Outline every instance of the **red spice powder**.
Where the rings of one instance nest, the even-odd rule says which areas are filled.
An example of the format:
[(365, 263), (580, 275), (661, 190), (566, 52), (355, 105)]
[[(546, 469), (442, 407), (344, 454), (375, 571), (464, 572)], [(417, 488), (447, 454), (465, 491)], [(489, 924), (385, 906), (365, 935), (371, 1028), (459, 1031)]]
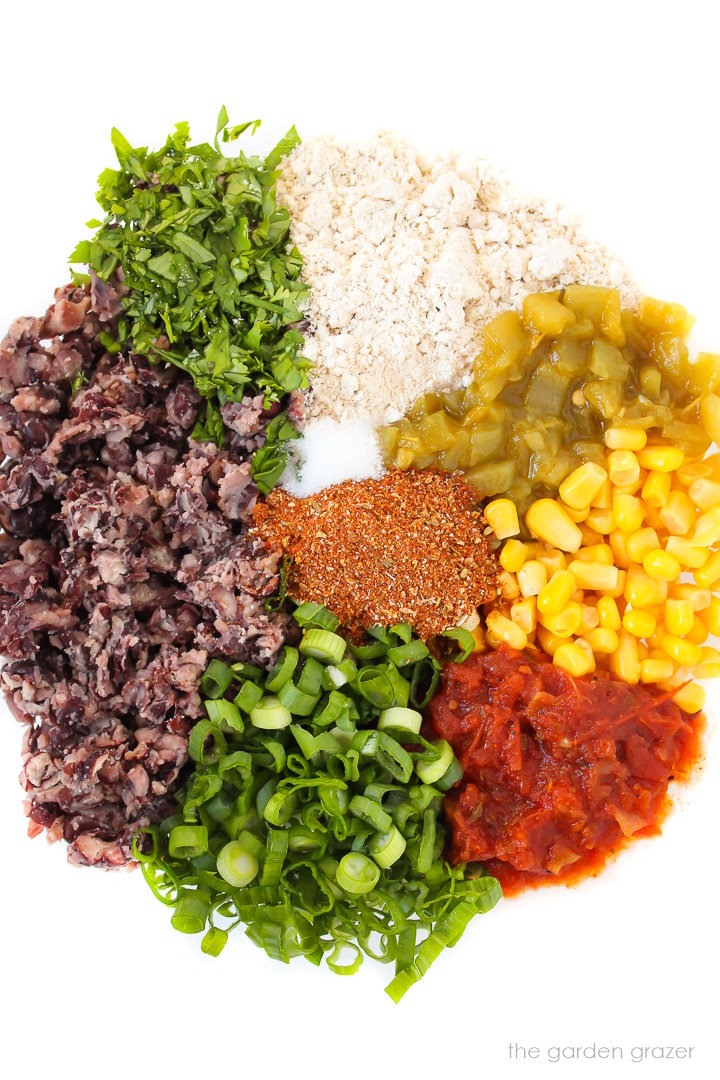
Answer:
[(277, 488), (255, 509), (255, 530), (269, 546), (280, 547), (293, 561), (288, 584), (289, 596), (298, 601), (312, 600), (331, 609), (352, 634), (374, 625), (390, 625), (399, 621), (410, 622), (419, 636), (426, 639), (456, 625), (483, 603), (496, 598), (498, 565), (489, 550), (484, 517), (478, 507), (478, 493), (455, 475), (440, 472), (390, 470), (379, 480), (347, 481), (301, 500)]

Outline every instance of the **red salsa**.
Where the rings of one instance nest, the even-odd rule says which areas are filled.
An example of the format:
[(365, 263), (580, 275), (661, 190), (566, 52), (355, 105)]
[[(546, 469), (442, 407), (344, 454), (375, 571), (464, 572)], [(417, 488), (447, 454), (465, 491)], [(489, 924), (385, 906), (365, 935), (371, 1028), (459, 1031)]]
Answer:
[(463, 767), (463, 778), (444, 800), (451, 829), (451, 861), (480, 861), (500, 882), (507, 895), (533, 885), (580, 877), (596, 870), (631, 837), (656, 833), (669, 804), (668, 782), (687, 774), (699, 757), (702, 719), (686, 714), (658, 690), (626, 684), (602, 672), (577, 679), (555, 666), (504, 647), (484, 655), (474, 654), (463, 664), (449, 664), (444, 669), (442, 686), (428, 709), (435, 732), (450, 742)]

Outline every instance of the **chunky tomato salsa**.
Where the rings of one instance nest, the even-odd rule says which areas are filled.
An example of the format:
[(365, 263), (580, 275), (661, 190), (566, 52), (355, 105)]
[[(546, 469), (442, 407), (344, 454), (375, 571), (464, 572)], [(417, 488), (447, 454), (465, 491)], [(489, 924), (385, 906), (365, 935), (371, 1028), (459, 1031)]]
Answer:
[(428, 709), (435, 732), (450, 742), (463, 767), (463, 779), (446, 797), (445, 808), (451, 827), (451, 861), (480, 861), (501, 882), (506, 895), (531, 885), (579, 877), (596, 869), (630, 837), (656, 832), (668, 806), (668, 781), (689, 771), (700, 753), (700, 720), (681, 711), (672, 701), (643, 686), (630, 686), (603, 673), (577, 679), (555, 666), (503, 647), (485, 655), (474, 654), (464, 663), (445, 666), (442, 686)]

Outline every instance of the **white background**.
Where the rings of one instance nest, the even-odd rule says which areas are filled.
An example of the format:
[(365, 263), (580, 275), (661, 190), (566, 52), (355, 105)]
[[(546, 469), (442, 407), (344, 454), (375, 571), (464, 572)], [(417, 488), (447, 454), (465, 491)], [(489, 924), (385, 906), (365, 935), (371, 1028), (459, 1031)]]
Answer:
[[(353, 136), (393, 127), (425, 145), (473, 150), (507, 166), (520, 184), (569, 203), (586, 214), (590, 229), (625, 258), (646, 292), (685, 303), (696, 313), (698, 346), (720, 349), (717, 260), (719, 248), (717, 35), (706, 3), (459, 3), (455, 2), (205, 3), (40, 4), (27, 2), (2, 8), (0, 77), (0, 237), (3, 262), (0, 323), (45, 310), (53, 287), (65, 279), (64, 261), (92, 215), (95, 177), (112, 159), (108, 132), (114, 123), (135, 143), (159, 144), (175, 120), (189, 119), (196, 139), (211, 137), (220, 104), (226, 103), (232, 122), (263, 116), (262, 148), (294, 122), (304, 136), (327, 131)], [(659, 839), (636, 844), (596, 881), (524, 895), (481, 918), (398, 1008), (381, 992), (389, 971), (367, 962), (361, 975), (341, 980), (301, 962), (282, 969), (239, 935), (217, 961), (200, 954), (199, 941), (172, 932), (166, 911), (152, 899), (139, 874), (106, 874), (67, 868), (62, 849), (26, 840), (18, 785), (20, 730), (3, 711), (0, 733), (0, 788), (3, 854), (0, 924), (4, 989), (0, 1059), (8, 1076), (179, 1076), (446, 1077), (642, 1076), (711, 1076), (720, 1063), (717, 1017), (719, 738), (720, 694), (711, 698), (708, 760)], [(623, 1064), (516, 1062), (508, 1058), (508, 1042), (540, 1047), (603, 1044), (623, 1047)], [(695, 1046), (691, 1062), (632, 1064), (629, 1051), (636, 1046)]]

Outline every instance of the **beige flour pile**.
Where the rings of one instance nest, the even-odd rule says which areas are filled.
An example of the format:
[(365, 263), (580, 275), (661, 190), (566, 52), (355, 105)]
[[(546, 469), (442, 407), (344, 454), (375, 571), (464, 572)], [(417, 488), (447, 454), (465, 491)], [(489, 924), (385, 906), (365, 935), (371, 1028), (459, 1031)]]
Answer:
[(350, 145), (326, 136), (307, 140), (288, 159), (279, 186), (280, 198), (292, 213), (292, 235), (304, 258), (304, 277), (313, 292), (307, 312), (310, 328), (304, 352), (314, 364), (309, 418), (369, 417), (376, 422), (391, 422), (402, 416), (421, 393), (467, 382), (482, 326), (499, 311), (519, 305), (527, 292), (550, 289), (574, 282), (619, 287), (627, 300), (635, 299), (635, 291), (622, 264), (600, 245), (586, 238), (572, 215), (555, 205), (520, 197), (487, 161), (461, 156), (427, 160), (403, 140), (384, 133), (366, 144)]

